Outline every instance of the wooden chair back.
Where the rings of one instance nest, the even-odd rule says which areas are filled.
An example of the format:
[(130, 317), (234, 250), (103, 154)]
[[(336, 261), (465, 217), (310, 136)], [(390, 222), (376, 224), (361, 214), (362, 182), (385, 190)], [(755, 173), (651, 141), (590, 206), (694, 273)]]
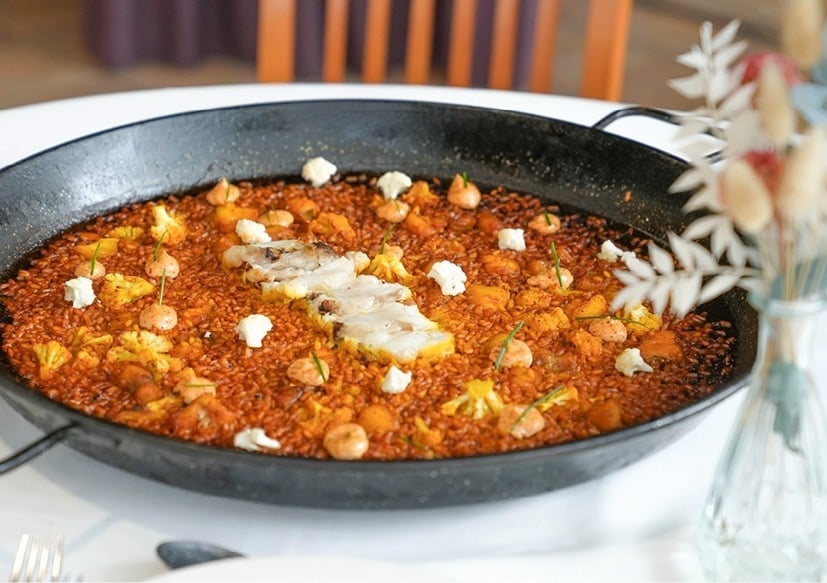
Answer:
[[(618, 101), (621, 95), (630, 20), (633, 0), (585, 0), (589, 3), (584, 42), (580, 94), (585, 97)], [(259, 0), (257, 75), (261, 82), (291, 82), (295, 80), (297, 0)], [(409, 0), (403, 81), (407, 83), (426, 84), (432, 82), (432, 57), (434, 42), (436, 0)], [(495, 0), (487, 87), (511, 90), (514, 76), (518, 39), (520, 0)], [(473, 53), (478, 0), (453, 0), (445, 81), (452, 86), (471, 86)], [(556, 32), (558, 27), (560, 0), (537, 0), (527, 89), (537, 92), (551, 91)], [(392, 0), (367, 0), (363, 59), (361, 73), (363, 83), (378, 83), (387, 81)], [(322, 81), (341, 82), (346, 78), (350, 0), (325, 0), (322, 49)]]

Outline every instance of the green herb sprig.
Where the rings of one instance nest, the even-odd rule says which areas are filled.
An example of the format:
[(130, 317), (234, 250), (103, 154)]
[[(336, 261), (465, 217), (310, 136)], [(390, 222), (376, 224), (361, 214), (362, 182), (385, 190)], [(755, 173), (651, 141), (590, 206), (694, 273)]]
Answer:
[(157, 261), (158, 257), (161, 247), (163, 241), (168, 232), (166, 229), (161, 235), (155, 245), (151, 259), (153, 261)]
[(100, 240), (96, 246), (90, 261), (90, 277), (94, 276), (94, 273), (99, 253), (101, 245)]
[(318, 356), (313, 352), (311, 350), (311, 357), (318, 372), (323, 382), (327, 382), (327, 377), (326, 377), (322, 363)]
[(468, 175), (466, 171), (461, 171), (460, 175), (463, 181), (463, 186), (464, 188), (468, 186), (469, 180), (469, 179)]
[(511, 426), (510, 431), (513, 431), (523, 420), (530, 410), (534, 409), (549, 401), (565, 388), (561, 385), (555, 387), (542, 396), (531, 403), (526, 408), (517, 418)]
[(497, 357), (494, 364), (494, 370), (498, 371), (502, 363), (508, 347), (516, 335), (524, 324), (524, 320), (520, 320), (504, 339)]
[(386, 245), (388, 241), (396, 226), (396, 223), (391, 223), (384, 232), (381, 240), (381, 244), (379, 250), (379, 255), (384, 254)]
[(543, 216), (545, 220), (547, 226), (551, 226), (552, 224), (549, 212), (545, 209), (543, 209)]
[(158, 304), (160, 307), (163, 303), (163, 298), (165, 289), (166, 273), (166, 268), (163, 268), (161, 277), (159, 293)]
[(554, 263), (554, 267), (557, 280), (560, 288), (563, 289), (563, 282), (561, 273), (559, 257), (557, 252), (555, 243), (552, 241), (550, 245), (550, 249)]

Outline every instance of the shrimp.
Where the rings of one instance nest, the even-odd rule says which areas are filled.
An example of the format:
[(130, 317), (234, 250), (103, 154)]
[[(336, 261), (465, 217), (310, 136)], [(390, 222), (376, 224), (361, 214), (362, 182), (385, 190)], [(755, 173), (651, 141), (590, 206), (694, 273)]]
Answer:
[(77, 265), (74, 274), (78, 277), (85, 277), (95, 281), (105, 276), (106, 270), (103, 264), (99, 261), (95, 261), (93, 268), (91, 259), (88, 261), (83, 261)]
[(399, 223), (404, 221), (410, 211), (410, 206), (403, 201), (392, 199), (385, 201), (375, 209), (376, 214), (379, 218), (392, 223)]
[(307, 386), (319, 386), (326, 382), (329, 377), (329, 366), (323, 359), (305, 358), (300, 358), (293, 362), (288, 368), (287, 373), (290, 378), (300, 384)]
[(464, 209), (471, 210), (477, 208), (481, 200), (481, 194), (478, 187), (473, 183), (467, 180), (463, 175), (456, 174), (449, 188), (447, 196), (448, 202)]
[(600, 339), (605, 342), (614, 342), (621, 343), (625, 341), (627, 337), (627, 330), (625, 324), (619, 320), (608, 317), (606, 318), (597, 320), (591, 323), (589, 327), (589, 332)]
[(528, 227), (542, 234), (552, 234), (558, 232), (561, 226), (561, 221), (556, 215), (545, 212), (532, 219), (528, 224)]
[(536, 286), (546, 290), (558, 288), (563, 289), (567, 289), (573, 284), (573, 276), (569, 270), (565, 268), (559, 268), (559, 277), (555, 268), (548, 271), (542, 272), (527, 279), (528, 285)]
[(173, 279), (178, 276), (180, 272), (180, 268), (177, 260), (166, 252), (166, 250), (161, 249), (159, 253), (154, 258), (150, 258), (145, 264), (145, 271), (150, 277), (159, 278), (164, 276), (168, 279)]
[[(499, 366), (503, 368), (518, 366), (530, 367), (533, 361), (533, 355), (529, 346), (523, 341), (516, 339), (512, 339), (506, 348), (504, 355), (500, 361)], [(490, 351), (489, 356), (492, 361), (496, 364), (503, 345), (497, 345)]]
[(139, 324), (142, 328), (149, 329), (155, 329), (164, 331), (170, 330), (176, 326), (178, 318), (175, 309), (167, 305), (161, 305), (154, 303), (142, 311), (139, 316)]
[(323, 446), (334, 459), (343, 460), (353, 460), (361, 458), (368, 449), (369, 443), (365, 429), (361, 425), (354, 423), (345, 423), (328, 430), (323, 439)]
[(510, 435), (516, 438), (525, 438), (530, 437), (545, 428), (545, 420), (540, 412), (535, 408), (529, 409), (527, 405), (521, 404), (510, 404), (505, 407), (500, 414), (497, 425), (498, 431), (504, 435)]

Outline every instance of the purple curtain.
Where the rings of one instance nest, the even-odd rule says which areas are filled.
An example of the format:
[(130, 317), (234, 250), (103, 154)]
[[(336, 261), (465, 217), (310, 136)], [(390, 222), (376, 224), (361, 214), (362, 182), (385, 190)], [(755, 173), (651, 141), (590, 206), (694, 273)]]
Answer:
[[(228, 55), (254, 62), (256, 54), (257, 0), (85, 0), (85, 29), (87, 44), (94, 55), (107, 66), (120, 67), (147, 60), (162, 61), (180, 65), (190, 65), (207, 56)], [(299, 80), (317, 80), (321, 73), (321, 42), (323, 27), (323, 0), (301, 0), (297, 14), (297, 38), (296, 75)], [(494, 0), (481, 0), (478, 5), (472, 79), (473, 85), (486, 86), (489, 60), (490, 40), (493, 29)], [(523, 0), (521, 7), (515, 75), (517, 87), (527, 80), (533, 31), (533, 18), (538, 0)], [(366, 0), (352, 0), (349, 26), (348, 63), (353, 70), (359, 70), (364, 45)], [(446, 68), (452, 0), (437, 0), (433, 59), (435, 67)], [(403, 65), (408, 8), (410, 0), (395, 0), (391, 26), (390, 67)]]

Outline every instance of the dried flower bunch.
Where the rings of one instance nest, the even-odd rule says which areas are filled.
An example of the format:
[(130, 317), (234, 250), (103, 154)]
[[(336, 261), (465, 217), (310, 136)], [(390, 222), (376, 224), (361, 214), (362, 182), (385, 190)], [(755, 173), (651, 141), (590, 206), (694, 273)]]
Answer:
[[(762, 59), (756, 80), (744, 75), (749, 63), (739, 60), (747, 44), (735, 40), (739, 24), (736, 20), (714, 34), (710, 22), (700, 26), (700, 42), (678, 58), (678, 62), (697, 71), (693, 75), (669, 82), (684, 97), (703, 100), (703, 106), (683, 117), (680, 138), (695, 136), (685, 151), (692, 166), (669, 187), (672, 193), (692, 192), (684, 211), (707, 211), (691, 223), (682, 235), (670, 233), (667, 239), (678, 265), (667, 251), (651, 242), (648, 261), (633, 257), (626, 261), (626, 269), (615, 273), (625, 286), (613, 301), (615, 310), (649, 299), (658, 313), (668, 307), (679, 316), (737, 285), (772, 299), (791, 300), (824, 297), (827, 268), (827, 163), (827, 137), (822, 127), (799, 128), (800, 120), (791, 103), (789, 85), (796, 72), (784, 69), (789, 61), (802, 72), (809, 70), (820, 57), (824, 18), (821, 0), (790, 0), (784, 10), (781, 38), (784, 54)], [(708, 157), (711, 140), (723, 145), (723, 162), (713, 164)], [(699, 242), (708, 240), (708, 248)]]

